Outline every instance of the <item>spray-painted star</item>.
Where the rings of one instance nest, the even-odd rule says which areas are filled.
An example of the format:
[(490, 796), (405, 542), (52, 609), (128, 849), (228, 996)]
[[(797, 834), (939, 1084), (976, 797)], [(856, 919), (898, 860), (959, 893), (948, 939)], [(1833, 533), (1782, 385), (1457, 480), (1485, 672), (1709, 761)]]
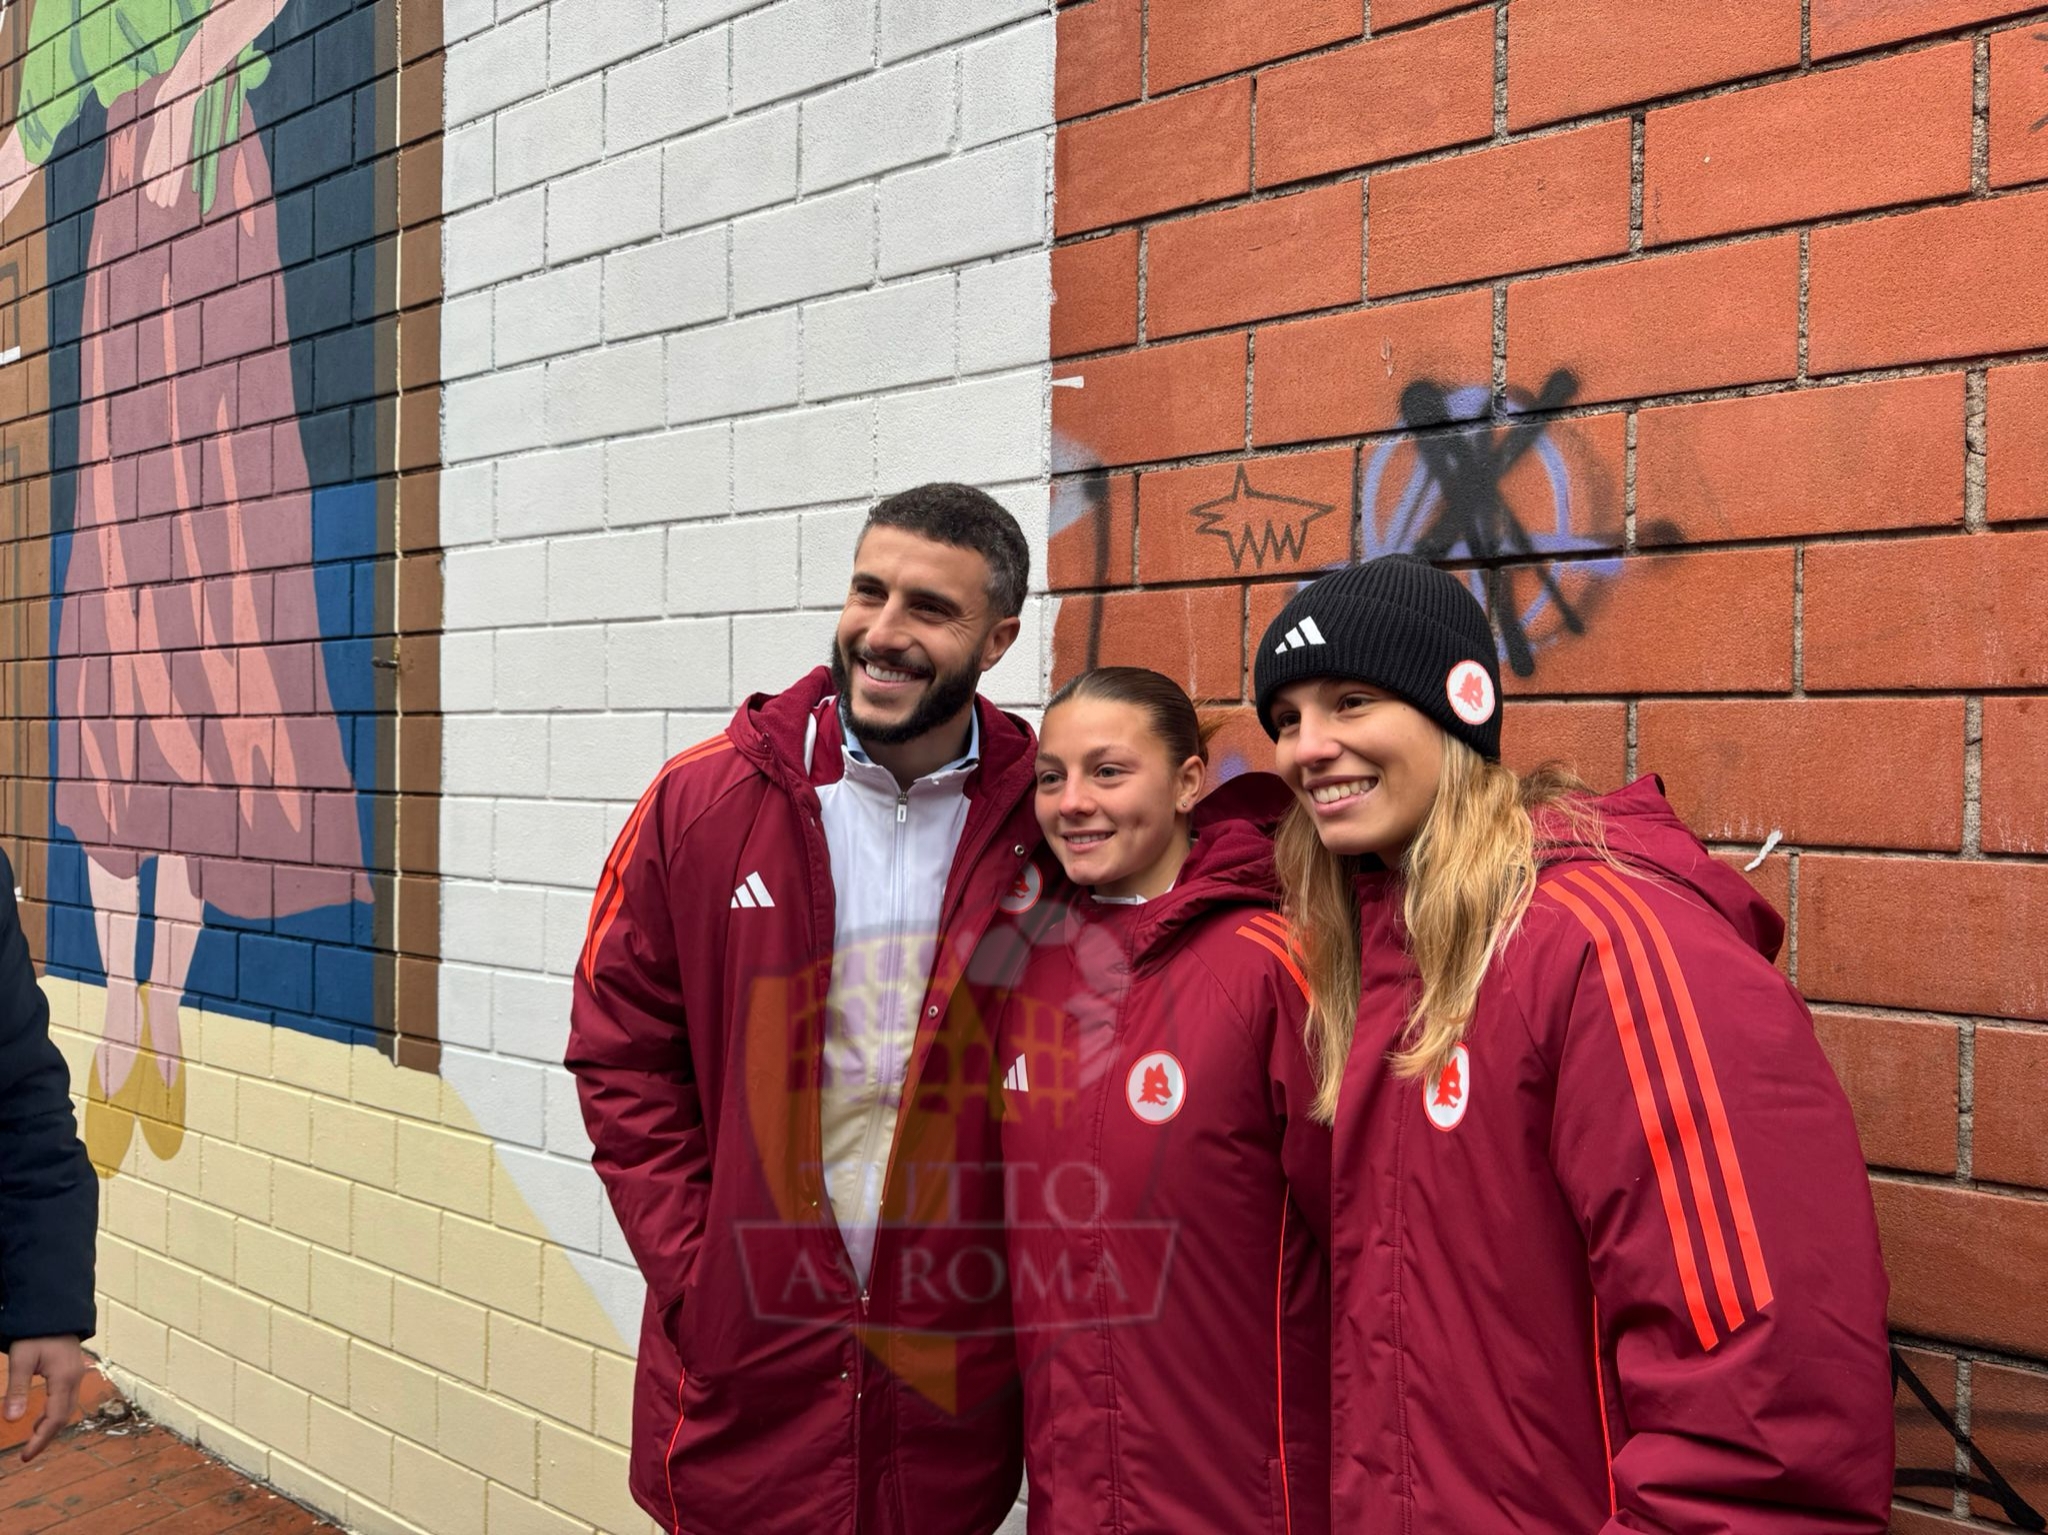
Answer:
[(1219, 537), (1230, 551), (1233, 568), (1241, 570), (1246, 554), (1252, 555), (1255, 569), (1263, 569), (1267, 557), (1297, 561), (1303, 558), (1308, 526), (1336, 509), (1328, 504), (1255, 490), (1249, 481), (1247, 467), (1239, 465), (1230, 494), (1190, 507), (1187, 514), (1196, 521), (1196, 533)]

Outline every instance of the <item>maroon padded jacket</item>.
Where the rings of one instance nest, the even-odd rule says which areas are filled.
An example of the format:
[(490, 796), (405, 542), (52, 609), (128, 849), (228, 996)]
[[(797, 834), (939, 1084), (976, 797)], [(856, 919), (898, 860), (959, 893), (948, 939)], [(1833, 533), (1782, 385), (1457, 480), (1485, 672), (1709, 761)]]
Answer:
[(1544, 866), (1531, 908), (1486, 977), (1467, 1037), (1450, 1068), (1428, 1082), (1394, 1077), (1383, 1059), (1400, 1038), (1416, 978), (1403, 949), (1399, 885), (1385, 873), (1361, 881), (1365, 987), (1334, 1131), (1334, 1515), (1339, 1528), (1380, 1532), (1517, 1530), (1575, 1535), (1810, 1535), (1886, 1528), (1894, 1451), (1885, 1323), (1886, 1289), (1869, 1186), (1847, 1103), (1816, 1041), (1805, 1003), (1772, 966), (1783, 924), (1739, 875), (1712, 859), (1646, 779), (1596, 802), (1618, 870), (1550, 819), (1538, 833)]
[(1028, 726), (980, 702), (981, 764), (968, 783), (969, 813), (947, 884), (939, 936), (891, 1155), (869, 1285), (861, 1291), (822, 1185), (819, 1102), (826, 1000), (833, 961), (834, 889), (815, 787), (841, 775), (840, 731), (823, 667), (783, 694), (750, 698), (723, 734), (671, 760), (629, 817), (601, 877), (575, 985), (567, 1065), (576, 1074), (597, 1168), (648, 1287), (636, 1378), (630, 1488), (663, 1529), (686, 1535), (987, 1535), (1013, 1506), (1021, 1474), (1019, 1402), (1004, 1269), (999, 1127), (990, 1097), (990, 1010), (1000, 999), (1003, 903), (1040, 840), (1029, 803), (1036, 743)]
[(1061, 879), (1048, 851), (1037, 855), (1047, 875), (1031, 956), (999, 1029), (1013, 1298), (1024, 1387), (1030, 1535), (1327, 1534), (1328, 1518), (1328, 1131), (1307, 1116), (1315, 1092), (1300, 1032), (1307, 992), (1278, 916), (1269, 830), (1290, 797), (1277, 779), (1261, 774), (1236, 779), (1202, 801), (1193, 818), (1198, 837), (1173, 889), (1141, 906), (1099, 904)]

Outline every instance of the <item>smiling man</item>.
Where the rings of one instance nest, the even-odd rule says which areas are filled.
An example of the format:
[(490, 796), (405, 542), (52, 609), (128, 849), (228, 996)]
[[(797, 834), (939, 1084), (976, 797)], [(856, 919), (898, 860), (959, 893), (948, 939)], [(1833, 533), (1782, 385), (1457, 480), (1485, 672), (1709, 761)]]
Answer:
[(1012, 897), (1038, 836), (1030, 802), (1035, 744), (1029, 727), (977, 698), (977, 684), (1017, 638), (1029, 553), (1015, 520), (983, 492), (937, 483), (879, 502), (863, 530), (829, 662), (780, 695), (751, 697), (723, 733), (668, 762), (629, 818), (599, 882), (575, 987), (569, 1051), (599, 1171), (648, 1286), (636, 1385), (631, 1483), (638, 1502), (676, 1535), (797, 1532), (988, 1534), (1012, 1507), (1020, 1472), (1020, 1430), (1002, 1253), (1002, 1187), (986, 1025), (999, 966), (976, 952)]

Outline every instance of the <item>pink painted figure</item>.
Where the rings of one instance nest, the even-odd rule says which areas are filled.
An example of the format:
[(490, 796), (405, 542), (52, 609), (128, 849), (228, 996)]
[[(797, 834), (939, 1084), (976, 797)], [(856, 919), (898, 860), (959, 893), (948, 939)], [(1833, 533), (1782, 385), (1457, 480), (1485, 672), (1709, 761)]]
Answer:
[[(108, 105), (105, 165), (87, 258), (80, 349), (79, 471), (74, 535), (62, 581), (55, 688), (58, 741), (55, 816), (83, 845), (107, 989), (106, 1022), (89, 1092), (87, 1142), (103, 1175), (119, 1166), (138, 1116), (154, 1151), (174, 1154), (183, 1124), (178, 1010), (207, 902), (233, 916), (261, 920), (370, 897), (350, 772), (329, 694), (314, 596), (310, 483), (296, 420), (285, 303), (268, 166), (244, 97), (268, 65), (252, 46), (287, 0), (119, 0), (79, 30), (79, 12), (106, 0), (37, 0), (17, 122), (0, 145), (0, 218), (13, 206), (90, 88)], [(146, 858), (158, 858), (151, 981), (138, 987), (139, 872)], [(157, 44), (98, 61), (78, 41), (125, 33)]]

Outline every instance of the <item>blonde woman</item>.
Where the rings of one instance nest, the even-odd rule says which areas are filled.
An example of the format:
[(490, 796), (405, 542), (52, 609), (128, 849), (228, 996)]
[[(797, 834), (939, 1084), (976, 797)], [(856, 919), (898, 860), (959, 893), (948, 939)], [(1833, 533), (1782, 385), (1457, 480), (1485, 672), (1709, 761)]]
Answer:
[(1680, 825), (1651, 779), (1599, 799), (1555, 772), (1520, 779), (1500, 763), (1499, 664), (1487, 616), (1459, 578), (1393, 556), (1326, 576), (1295, 595), (1263, 638), (1255, 669), (1257, 707), (1296, 802), (1276, 836), (1286, 912), (1305, 946), (1319, 1112), (1333, 1121), (1333, 1528), (1349, 1529), (1777, 1535), (1885, 1528), (1893, 1458), (1883, 1275), (1868, 1185), (1847, 1105), (1817, 1045), (1804, 1004), (1770, 964), (1783, 932), (1777, 915)]

